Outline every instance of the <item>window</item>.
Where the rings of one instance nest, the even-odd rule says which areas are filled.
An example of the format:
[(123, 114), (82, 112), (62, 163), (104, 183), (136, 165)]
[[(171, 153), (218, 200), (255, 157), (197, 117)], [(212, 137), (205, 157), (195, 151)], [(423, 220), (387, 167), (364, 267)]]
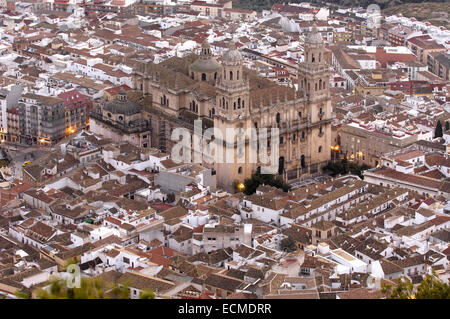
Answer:
[(242, 167), (239, 167), (238, 170), (238, 174), (242, 174)]
[(321, 153), (322, 151), (322, 146), (319, 146), (318, 151), (318, 153)]
[(129, 258), (125, 257), (123, 257), (123, 262), (129, 264), (130, 262)]

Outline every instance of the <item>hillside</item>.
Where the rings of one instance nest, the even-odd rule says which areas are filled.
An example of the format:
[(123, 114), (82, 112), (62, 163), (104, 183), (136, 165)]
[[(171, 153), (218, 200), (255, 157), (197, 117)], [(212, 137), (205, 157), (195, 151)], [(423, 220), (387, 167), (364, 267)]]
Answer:
[[(352, 7), (366, 7), (371, 4), (378, 4), (382, 9), (394, 7), (406, 4), (418, 3), (420, 5), (424, 5), (426, 6), (431, 3), (441, 3), (447, 12), (448, 9), (448, 0), (433, 0), (429, 1), (425, 0), (331, 0), (325, 1), (313, 0), (309, 2), (312, 4), (333, 4), (341, 6)], [(303, 0), (292, 0), (288, 1), (284, 0), (233, 0), (233, 7), (254, 10), (258, 11), (267, 10), (271, 8), (273, 4), (278, 3), (300, 3), (305, 1)]]
[(383, 10), (383, 14), (388, 15), (399, 14), (400, 12), (403, 16), (410, 17), (414, 17), (420, 21), (426, 20), (434, 25), (439, 26), (444, 26), (449, 29), (450, 27), (450, 7), (449, 3), (437, 2), (428, 2), (426, 3), (417, 3), (405, 4), (397, 6), (390, 7)]

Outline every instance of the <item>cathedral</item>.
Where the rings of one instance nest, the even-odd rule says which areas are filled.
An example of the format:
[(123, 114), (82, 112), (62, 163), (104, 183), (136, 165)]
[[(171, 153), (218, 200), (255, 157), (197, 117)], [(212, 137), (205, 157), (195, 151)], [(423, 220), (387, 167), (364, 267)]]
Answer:
[[(170, 142), (171, 131), (176, 127), (184, 127), (193, 130), (193, 120), (202, 119), (203, 129), (213, 126), (220, 129), (225, 137), (226, 128), (244, 129), (279, 128), (279, 157), (277, 163), (277, 173), (289, 182), (301, 179), (320, 172), (330, 158), (332, 111), (329, 84), (330, 70), (325, 60), (327, 50), (324, 46), (322, 37), (315, 26), (306, 36), (304, 46), (304, 61), (298, 65), (298, 89), (278, 85), (270, 80), (259, 77), (255, 72), (243, 66), (243, 57), (232, 41), (219, 63), (213, 55), (207, 41), (201, 45), (200, 55), (192, 54), (183, 58), (175, 57), (157, 64), (149, 63), (136, 66), (133, 75), (134, 87), (146, 96), (152, 96), (152, 109), (147, 111), (146, 116), (152, 128), (151, 146), (160, 148), (168, 153), (175, 142)], [(215, 163), (211, 165), (217, 175), (217, 186), (226, 190), (233, 191), (233, 183), (242, 182), (261, 167), (261, 163), (248, 162), (249, 144), (246, 140), (245, 151), (246, 160), (241, 163)]]

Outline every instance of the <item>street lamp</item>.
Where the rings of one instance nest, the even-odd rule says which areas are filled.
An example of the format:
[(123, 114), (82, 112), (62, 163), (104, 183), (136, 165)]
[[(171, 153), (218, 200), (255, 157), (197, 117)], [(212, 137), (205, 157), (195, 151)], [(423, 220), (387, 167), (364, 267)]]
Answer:
[(333, 161), (334, 163), (336, 159), (336, 155), (339, 150), (339, 145), (335, 145), (334, 147), (333, 145), (329, 147), (331, 148), (333, 155)]

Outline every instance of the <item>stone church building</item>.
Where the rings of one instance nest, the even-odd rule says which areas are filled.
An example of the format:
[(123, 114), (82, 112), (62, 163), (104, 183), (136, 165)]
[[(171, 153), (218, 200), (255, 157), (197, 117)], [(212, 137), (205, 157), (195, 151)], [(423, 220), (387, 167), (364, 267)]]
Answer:
[[(255, 72), (244, 67), (242, 55), (232, 42), (219, 63), (213, 55), (207, 42), (203, 42), (199, 55), (192, 54), (182, 58), (174, 57), (158, 64), (150, 63), (137, 65), (133, 74), (134, 88), (140, 91), (146, 96), (151, 95), (153, 107), (143, 110), (151, 128), (151, 145), (169, 153), (174, 143), (170, 139), (172, 130), (177, 127), (185, 127), (192, 130), (194, 120), (201, 119), (205, 128), (214, 126), (224, 132), (227, 127), (245, 130), (251, 128), (279, 128), (279, 153), (277, 173), (290, 182), (319, 173), (330, 157), (332, 113), (329, 84), (330, 70), (325, 60), (327, 50), (324, 46), (322, 38), (315, 26), (305, 39), (304, 60), (298, 66), (298, 89), (278, 85), (270, 80), (259, 77)], [(233, 181), (242, 181), (260, 168), (261, 163), (248, 163), (249, 144), (247, 139), (245, 146), (246, 160), (242, 163), (214, 163), (209, 166), (217, 173), (218, 187), (228, 190), (232, 190)]]

